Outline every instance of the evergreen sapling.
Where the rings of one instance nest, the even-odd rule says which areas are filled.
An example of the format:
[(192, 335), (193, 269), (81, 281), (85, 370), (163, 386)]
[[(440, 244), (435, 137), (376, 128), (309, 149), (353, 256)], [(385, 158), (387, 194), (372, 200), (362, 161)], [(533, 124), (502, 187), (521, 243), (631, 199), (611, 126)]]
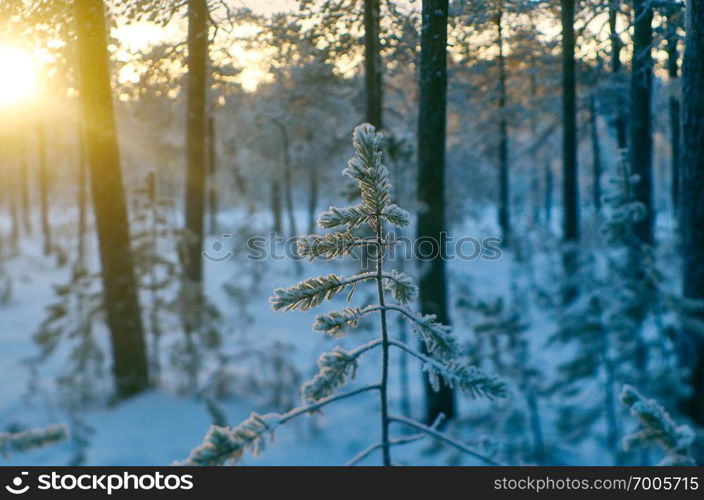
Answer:
[[(378, 303), (361, 306), (353, 306), (317, 316), (313, 330), (335, 337), (343, 337), (364, 317), (375, 313), (379, 319), (379, 337), (350, 351), (338, 347), (318, 358), (319, 373), (301, 387), (303, 405), (283, 414), (253, 415), (235, 427), (212, 426), (199, 447), (195, 448), (183, 463), (190, 465), (221, 465), (240, 461), (245, 452), (257, 453), (262, 450), (266, 436), (272, 435), (277, 428), (297, 417), (315, 412), (332, 403), (368, 392), (378, 392), (380, 404), (380, 441), (367, 448), (351, 460), (350, 464), (357, 463), (377, 450), (381, 451), (383, 465), (392, 465), (391, 448), (418, 437), (392, 438), (389, 425), (396, 423), (415, 429), (421, 436), (428, 435), (490, 464), (496, 463), (432, 426), (428, 426), (404, 416), (390, 414), (388, 400), (389, 378), (389, 352), (391, 348), (402, 350), (420, 361), (435, 388), (439, 388), (441, 382), (475, 396), (493, 398), (504, 394), (504, 384), (493, 376), (461, 362), (461, 350), (449, 327), (441, 324), (431, 315), (420, 315), (407, 306), (416, 298), (417, 289), (409, 276), (394, 270), (384, 270), (384, 251), (391, 242), (385, 235), (384, 224), (403, 227), (409, 224), (410, 214), (391, 202), (391, 189), (387, 169), (382, 162), (382, 137), (371, 125), (365, 124), (355, 128), (353, 143), (356, 153), (342, 173), (359, 184), (361, 203), (345, 208), (331, 207), (319, 216), (318, 223), (321, 228), (334, 231), (324, 235), (311, 235), (298, 238), (298, 254), (309, 260), (348, 256), (358, 247), (372, 248), (376, 263), (376, 270), (343, 277), (333, 274), (311, 278), (287, 288), (277, 288), (270, 300), (275, 311), (308, 311), (346, 291), (350, 302), (358, 286), (369, 281), (376, 286)], [(343, 392), (337, 391), (354, 378), (360, 361), (368, 352), (379, 349), (382, 354), (379, 381)], [(411, 323), (413, 331), (426, 344), (427, 355), (391, 337), (387, 320), (388, 314), (399, 314)], [(364, 225), (368, 227), (373, 237), (356, 237), (352, 231)]]

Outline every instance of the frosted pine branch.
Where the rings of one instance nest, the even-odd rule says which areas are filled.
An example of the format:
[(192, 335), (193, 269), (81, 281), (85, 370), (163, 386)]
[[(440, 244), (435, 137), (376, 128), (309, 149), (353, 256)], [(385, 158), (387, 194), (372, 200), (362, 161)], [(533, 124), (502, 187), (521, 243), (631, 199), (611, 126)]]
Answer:
[(192, 450), (188, 458), (176, 464), (178, 465), (191, 466), (215, 466), (238, 462), (247, 450), (255, 454), (262, 450), (263, 439), (266, 435), (271, 434), (281, 425), (300, 416), (315, 412), (329, 404), (367, 392), (379, 389), (379, 384), (370, 384), (357, 389), (323, 399), (315, 403), (294, 409), (283, 415), (274, 413), (259, 415), (255, 413), (236, 427), (225, 427), (211, 426), (201, 445)]
[(40, 429), (34, 429), (13, 433), (0, 433), (0, 453), (5, 456), (19, 452), (25, 452), (33, 449), (42, 447), (68, 439), (68, 430), (66, 426), (58, 424)]
[(330, 300), (343, 291), (348, 286), (360, 281), (371, 279), (375, 277), (374, 273), (364, 273), (346, 279), (333, 274), (308, 279), (287, 288), (278, 288), (274, 290), (274, 296), (270, 297), (270, 302), (274, 311), (282, 310), (287, 312), (293, 310), (305, 311), (318, 306), (325, 300)]
[(323, 353), (318, 360), (319, 372), (312, 379), (301, 387), (302, 398), (305, 403), (314, 403), (332, 395), (335, 390), (342, 386), (355, 377), (358, 364), (357, 359), (364, 353), (382, 344), (378, 339), (349, 352), (342, 349), (338, 346), (331, 352)]
[(375, 307), (359, 308), (361, 307), (348, 307), (341, 310), (319, 315), (316, 318), (313, 326), (313, 330), (321, 332), (334, 337), (342, 337), (352, 328), (356, 327), (361, 319), (367, 314), (379, 309)]
[(458, 389), (474, 397), (486, 397), (490, 399), (504, 396), (506, 389), (505, 384), (495, 376), (487, 373), (476, 367), (463, 364), (453, 361), (439, 361), (423, 354), (400, 341), (392, 340), (390, 344), (412, 355), (423, 363), (423, 370), (427, 372), (432, 386), (435, 391), (439, 390), (439, 382), (442, 378), (449, 387)]
[[(343, 174), (357, 181), (361, 190), (362, 205), (369, 213), (377, 215), (382, 213), (390, 203), (390, 186), (387, 169), (382, 162), (382, 135), (376, 132), (373, 126), (364, 124), (355, 129), (353, 143), (356, 153), (356, 157), (350, 160), (347, 167), (343, 170)], [(369, 221), (374, 223), (377, 221)]]
[(630, 385), (624, 385), (621, 394), (621, 402), (630, 409), (630, 414), (639, 421), (642, 427), (639, 431), (624, 437), (624, 446), (627, 450), (635, 444), (658, 444), (665, 450), (666, 455), (658, 465), (667, 466), (691, 466), (696, 464), (691, 456), (691, 447), (695, 438), (694, 433), (690, 427), (685, 425), (678, 426), (672, 419), (666, 410), (654, 400), (646, 398)]
[(328, 210), (323, 212), (319, 215), (318, 222), (319, 227), (323, 229), (332, 229), (344, 226), (349, 230), (354, 229), (366, 223), (369, 224), (373, 214), (369, 212), (361, 205), (341, 208), (331, 206)]
[(401, 304), (407, 304), (415, 299), (418, 294), (418, 289), (414, 284), (411, 278), (404, 273), (392, 270), (384, 280), (384, 287), (392, 292), (394, 299)]
[(315, 258), (322, 257), (332, 259), (348, 255), (353, 251), (353, 249), (361, 244), (358, 240), (353, 237), (349, 231), (340, 232), (327, 234), (323, 236), (314, 234), (300, 237), (297, 241), (297, 252), (299, 256), (306, 258), (312, 262)]

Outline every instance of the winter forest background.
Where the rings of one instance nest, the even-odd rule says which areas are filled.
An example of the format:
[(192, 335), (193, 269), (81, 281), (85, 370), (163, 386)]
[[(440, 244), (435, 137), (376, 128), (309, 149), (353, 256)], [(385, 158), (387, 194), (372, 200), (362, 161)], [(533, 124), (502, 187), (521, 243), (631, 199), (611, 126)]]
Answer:
[(6, 379), (0, 398), (0, 450), (5, 464), (90, 465), (242, 464), (247, 465), (637, 465), (704, 464), (704, 0), (331, 0), (0, 0), (0, 368)]

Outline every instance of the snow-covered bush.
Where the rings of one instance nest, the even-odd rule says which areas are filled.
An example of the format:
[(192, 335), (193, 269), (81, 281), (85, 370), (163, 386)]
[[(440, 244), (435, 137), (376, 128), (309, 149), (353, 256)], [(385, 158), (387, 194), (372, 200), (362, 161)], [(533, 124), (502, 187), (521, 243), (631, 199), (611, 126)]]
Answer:
[[(360, 452), (350, 463), (356, 463), (377, 450), (381, 450), (383, 465), (392, 465), (391, 449), (394, 444), (407, 441), (407, 437), (394, 438), (390, 436), (390, 423), (397, 423), (417, 430), (476, 457), (476, 452), (432, 426), (428, 426), (403, 416), (390, 414), (388, 402), (389, 376), (389, 352), (391, 348), (402, 350), (420, 361), (436, 388), (442, 379), (446, 384), (475, 396), (494, 397), (504, 394), (504, 384), (496, 378), (460, 361), (461, 350), (449, 327), (441, 324), (431, 315), (420, 315), (407, 306), (416, 298), (417, 290), (410, 277), (395, 270), (385, 271), (384, 266), (384, 250), (393, 243), (385, 235), (384, 224), (404, 227), (410, 222), (410, 214), (391, 202), (391, 189), (387, 169), (382, 162), (382, 137), (371, 125), (365, 124), (356, 128), (354, 135), (355, 156), (342, 173), (359, 183), (361, 203), (345, 208), (331, 207), (320, 215), (318, 223), (321, 228), (335, 231), (322, 235), (308, 235), (298, 239), (298, 254), (310, 261), (319, 258), (335, 258), (349, 255), (356, 249), (364, 247), (372, 251), (377, 269), (344, 278), (333, 274), (311, 278), (287, 288), (277, 288), (270, 301), (275, 311), (310, 310), (346, 291), (350, 302), (358, 286), (368, 281), (376, 286), (377, 303), (350, 307), (317, 316), (313, 330), (335, 337), (343, 337), (364, 317), (374, 314), (379, 318), (379, 333), (377, 338), (350, 351), (338, 347), (318, 358), (319, 373), (302, 386), (303, 405), (283, 414), (252, 415), (234, 428), (212, 426), (201, 445), (192, 451), (184, 463), (192, 465), (218, 465), (237, 462), (245, 452), (257, 453), (262, 449), (265, 439), (279, 427), (297, 417), (315, 412), (334, 402), (372, 391), (379, 393), (381, 434), (379, 442)], [(379, 381), (343, 392), (337, 391), (354, 378), (359, 364), (365, 354), (378, 349), (382, 352)], [(387, 317), (391, 314), (401, 315), (412, 324), (413, 331), (424, 343), (428, 354), (424, 354), (390, 336)], [(372, 237), (355, 237), (352, 231), (364, 225), (370, 229)]]
[(645, 446), (657, 444), (665, 450), (665, 456), (657, 465), (666, 466), (694, 466), (695, 462), (691, 455), (691, 448), (695, 438), (693, 430), (688, 426), (684, 425), (678, 426), (663, 407), (654, 400), (646, 398), (630, 385), (624, 385), (621, 394), (621, 402), (630, 409), (631, 415), (638, 420), (640, 427), (639, 431), (624, 437), (624, 446), (627, 450), (635, 445)]

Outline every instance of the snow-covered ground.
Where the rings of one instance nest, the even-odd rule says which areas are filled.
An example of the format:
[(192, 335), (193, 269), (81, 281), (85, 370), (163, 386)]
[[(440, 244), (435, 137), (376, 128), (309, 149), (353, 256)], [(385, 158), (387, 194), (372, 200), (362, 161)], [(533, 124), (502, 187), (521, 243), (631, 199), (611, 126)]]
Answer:
[[(315, 361), (322, 352), (330, 350), (339, 343), (348, 348), (361, 344), (373, 336), (370, 330), (351, 333), (342, 340), (330, 339), (312, 331), (311, 325), (315, 314), (340, 307), (345, 301), (341, 298), (308, 313), (277, 313), (270, 309), (268, 298), (275, 287), (290, 285), (303, 278), (333, 272), (345, 275), (355, 271), (354, 264), (342, 262), (300, 263), (300, 271), (287, 259), (254, 264), (237, 256), (224, 262), (206, 262), (207, 293), (222, 311), (230, 331), (225, 348), (226, 354), (234, 354), (243, 346), (264, 350), (276, 340), (293, 346), (291, 361), (307, 381), (316, 371)], [(113, 406), (98, 406), (81, 412), (81, 419), (93, 429), (86, 452), (85, 465), (165, 465), (186, 457), (191, 449), (200, 443), (211, 422), (211, 418), (202, 400), (154, 390)], [(52, 284), (64, 283), (69, 276), (66, 268), (58, 269), (34, 248), (28, 246), (6, 266), (14, 284), (12, 301), (0, 309), (0, 368), (6, 380), (0, 401), (0, 427), (12, 429), (40, 426), (65, 420), (65, 412), (50, 398), (26, 398), (30, 375), (25, 360), (37, 353), (31, 337), (44, 316), (44, 307), (53, 300)], [(259, 457), (245, 457), (244, 465), (343, 465), (358, 452), (379, 439), (378, 402), (372, 393), (330, 406), (322, 415), (302, 418), (278, 430), (275, 439)], [(498, 260), (450, 261), (448, 265), (453, 288), (467, 282), (475, 294), (490, 296), (508, 295), (513, 258), (507, 254)], [(5, 459), (4, 464), (49, 465), (67, 464), (72, 454), (71, 443), (64, 443)], [(449, 460), (449, 451), (441, 449), (430, 453), (428, 440), (393, 449), (395, 462), (411, 464), (444, 464)], [(230, 424), (235, 424), (248, 416), (251, 411), (266, 412), (256, 395), (227, 398), (220, 402)], [(411, 397), (414, 416), (422, 417), (422, 389), (420, 372), (411, 360)], [(380, 359), (373, 353), (362, 360), (355, 384), (376, 381)], [(237, 211), (221, 217), (224, 232), (239, 225), (266, 226), (266, 221), (249, 220), (245, 214)], [(391, 371), (391, 401), (394, 411), (399, 412), (399, 382), (398, 357), (393, 357)], [(473, 222), (454, 233), (479, 237), (492, 235), (492, 225)], [(223, 285), (246, 282), (244, 305), (236, 306)], [(461, 399), (462, 413), (471, 412), (473, 406), (487, 403)], [(262, 273), (253, 287), (248, 273), (257, 265)], [(457, 320), (456, 334), (466, 342), (469, 334)], [(469, 443), (476, 443), (482, 436), (469, 434), (460, 436)], [(352, 301), (363, 302), (367, 291), (360, 289)], [(362, 463), (371, 465), (380, 464), (378, 453)], [(543, 318), (533, 328), (546, 331)], [(207, 248), (213, 249), (218, 238), (210, 238)], [(302, 216), (297, 227), (306, 227)], [(478, 463), (464, 458), (466, 464)], [(405, 431), (394, 426), (396, 433)]]

